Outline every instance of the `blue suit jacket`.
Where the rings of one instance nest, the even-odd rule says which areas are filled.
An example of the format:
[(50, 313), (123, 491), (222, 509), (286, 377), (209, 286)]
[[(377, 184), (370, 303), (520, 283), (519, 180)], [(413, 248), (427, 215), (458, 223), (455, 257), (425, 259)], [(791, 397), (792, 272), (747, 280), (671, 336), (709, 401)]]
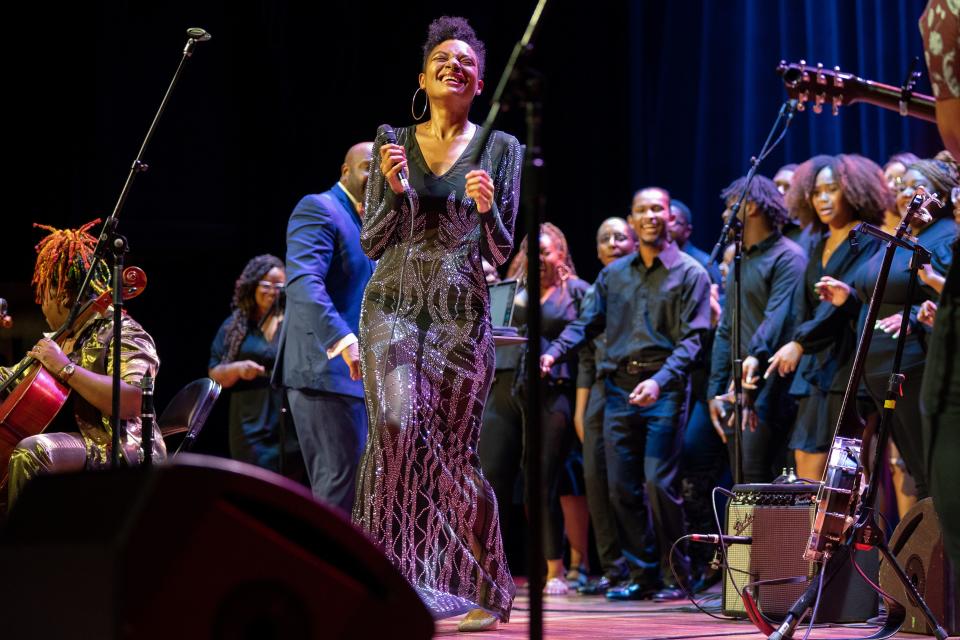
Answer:
[(288, 388), (317, 390), (363, 398), (362, 382), (350, 380), (348, 368), (340, 355), (329, 361), (325, 352), (349, 333), (359, 334), (358, 326), (363, 292), (376, 264), (366, 256), (360, 246), (361, 220), (346, 194), (336, 184), (324, 193), (304, 197), (294, 209), (287, 227), (286, 284), (286, 309), (274, 374), (274, 383)]

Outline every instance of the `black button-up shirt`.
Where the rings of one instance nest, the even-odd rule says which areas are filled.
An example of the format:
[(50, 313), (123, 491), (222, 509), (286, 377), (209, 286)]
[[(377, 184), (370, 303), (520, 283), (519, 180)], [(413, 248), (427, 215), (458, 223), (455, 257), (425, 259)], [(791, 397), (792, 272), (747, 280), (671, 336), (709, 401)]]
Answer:
[[(755, 356), (760, 362), (762, 372), (770, 356), (791, 339), (796, 320), (794, 302), (796, 287), (802, 286), (807, 259), (802, 249), (794, 242), (782, 236), (779, 231), (774, 231), (767, 238), (743, 251), (741, 266), (741, 357)], [(708, 398), (726, 392), (730, 380), (732, 366), (731, 357), (732, 320), (734, 301), (729, 287), (720, 323), (714, 340)]]
[(632, 360), (664, 363), (652, 377), (662, 389), (669, 387), (676, 388), (684, 383), (702, 349), (702, 336), (710, 327), (709, 291), (710, 279), (704, 268), (693, 258), (679, 251), (675, 243), (669, 242), (647, 269), (639, 253), (620, 258), (603, 269), (594, 284), (594, 295), (585, 298), (579, 318), (568, 325), (544, 353), (558, 359), (606, 330), (606, 351), (597, 355), (597, 376), (612, 374), (620, 365)]

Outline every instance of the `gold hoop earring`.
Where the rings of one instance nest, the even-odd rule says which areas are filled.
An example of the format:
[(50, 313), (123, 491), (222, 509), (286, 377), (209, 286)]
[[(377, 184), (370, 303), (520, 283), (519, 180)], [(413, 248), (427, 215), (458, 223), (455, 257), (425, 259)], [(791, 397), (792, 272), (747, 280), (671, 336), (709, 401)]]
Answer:
[(425, 100), (424, 106), (419, 116), (416, 115), (415, 110), (415, 105), (416, 97), (419, 92), (423, 90), (422, 88), (418, 87), (415, 91), (411, 103), (411, 114), (415, 122), (423, 119), (426, 113), (428, 106), (428, 102), (429, 101)]

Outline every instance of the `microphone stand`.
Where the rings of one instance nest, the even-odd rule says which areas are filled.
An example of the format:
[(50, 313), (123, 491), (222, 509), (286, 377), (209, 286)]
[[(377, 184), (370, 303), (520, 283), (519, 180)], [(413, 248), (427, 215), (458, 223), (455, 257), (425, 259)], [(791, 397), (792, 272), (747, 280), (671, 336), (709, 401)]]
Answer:
[[(903, 310), (899, 335), (888, 384), (874, 451), (871, 472), (876, 473), (883, 463), (894, 409), (904, 377), (901, 371), (901, 362), (907, 334), (918, 269), (930, 261), (930, 253), (907, 233), (910, 220), (929, 202), (939, 202), (920, 187), (894, 236), (866, 223), (861, 223), (854, 232), (866, 233), (887, 243), (874, 289), (868, 306), (864, 328), (859, 341), (836, 429), (836, 439), (846, 440), (862, 437), (862, 422), (856, 412), (856, 396), (894, 256), (898, 247), (912, 252), (908, 288)], [(853, 546), (859, 549), (876, 548), (894, 571), (908, 595), (919, 607), (929, 627), (938, 639), (945, 640), (948, 636), (946, 630), (940, 625), (915, 585), (908, 576), (887, 544), (884, 531), (877, 523), (875, 505), (880, 483), (871, 477), (861, 498), (853, 498), (850, 507), (857, 520), (843, 536), (814, 531), (811, 536), (811, 547), (822, 542), (822, 552), (809, 548), (804, 556), (813, 559), (822, 558), (824, 567), (811, 582), (804, 594), (794, 603), (783, 622), (767, 640), (783, 640), (792, 637), (794, 630), (812, 606), (816, 613), (816, 601), (847, 555), (855, 563)], [(884, 627), (866, 640), (877, 640), (890, 637), (899, 630), (905, 617), (905, 608), (899, 603), (887, 601), (888, 616)], [(846, 469), (832, 468), (829, 463), (818, 500), (822, 505), (831, 499), (830, 491), (845, 491), (834, 487), (838, 482), (830, 474), (846, 474)], [(866, 470), (861, 456), (856, 451), (856, 467), (853, 473), (866, 478)]]
[[(784, 102), (759, 154), (751, 158), (750, 165), (744, 186), (735, 203), (732, 207), (709, 259), (708, 264), (716, 263), (721, 256), (728, 239), (732, 233), (735, 248), (733, 266), (733, 302), (731, 324), (731, 344), (732, 376), (734, 388), (734, 424), (733, 481), (735, 485), (742, 483), (742, 431), (743, 411), (745, 406), (742, 379), (743, 358), (741, 354), (741, 276), (743, 221), (739, 213), (744, 203), (748, 191), (760, 164), (782, 140), (797, 109), (797, 99), (791, 99)], [(779, 130), (778, 138), (773, 139)]]
[[(113, 210), (103, 225), (88, 269), (66, 320), (54, 334), (55, 339), (67, 332), (76, 320), (94, 274), (101, 261), (106, 261), (108, 252), (112, 253), (113, 323), (112, 393), (111, 424), (112, 435), (111, 468), (118, 468), (120, 461), (121, 436), (120, 405), (120, 385), (121, 381), (120, 358), (122, 347), (122, 308), (123, 304), (122, 285), (123, 255), (127, 250), (127, 240), (117, 233), (118, 217), (130, 191), (134, 179), (138, 173), (147, 171), (148, 167), (141, 159), (176, 84), (188, 59), (192, 56), (195, 44), (209, 40), (212, 36), (201, 28), (188, 28), (187, 32), (188, 38), (180, 61), (129, 172)], [(36, 359), (28, 358), (23, 361), (0, 387), (1, 394), (34, 363)], [(144, 452), (145, 459), (149, 459), (152, 452)]]
[[(528, 241), (527, 248), (527, 342), (525, 366), (526, 373), (525, 432), (525, 463), (527, 467), (527, 477), (536, 479), (541, 476), (542, 423), (540, 360), (541, 325), (539, 231), (545, 208), (545, 198), (542, 193), (544, 164), (540, 144), (541, 106), (541, 80), (530, 68), (521, 65), (527, 76), (525, 91), (519, 90), (513, 98), (525, 105), (527, 144), (523, 170), (523, 200), (522, 205)], [(527, 550), (530, 607), (529, 636), (532, 640), (541, 640), (543, 636), (543, 579), (541, 575), (541, 564), (543, 556), (542, 533), (542, 505), (545, 498), (535, 486), (529, 493), (528, 513), (529, 531)], [(515, 45), (491, 100), (491, 107), (479, 133), (479, 140), (470, 163), (475, 167), (491, 136), (496, 119), (502, 108), (505, 91), (521, 60), (521, 56), (533, 50), (532, 40), (548, 0), (539, 0), (522, 37)]]

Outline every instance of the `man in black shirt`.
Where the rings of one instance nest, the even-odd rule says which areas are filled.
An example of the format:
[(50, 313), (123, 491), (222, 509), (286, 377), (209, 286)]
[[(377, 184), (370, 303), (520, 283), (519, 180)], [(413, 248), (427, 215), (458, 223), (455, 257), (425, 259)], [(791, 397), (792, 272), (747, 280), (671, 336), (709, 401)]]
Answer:
[(719, 269), (715, 263), (711, 263), (709, 254), (694, 245), (690, 240), (693, 230), (693, 219), (691, 211), (687, 205), (681, 201), (674, 198), (671, 201), (671, 210), (674, 216), (674, 221), (668, 225), (669, 232), (672, 239), (681, 251), (696, 259), (707, 270), (712, 282), (718, 286), (721, 282), (721, 275)]
[[(685, 534), (682, 500), (678, 488), (678, 471), (689, 392), (689, 373), (701, 352), (702, 336), (710, 327), (709, 276), (696, 260), (681, 252), (669, 236), (668, 225), (672, 219), (669, 193), (660, 187), (641, 189), (634, 197), (630, 222), (639, 237), (638, 252), (615, 261), (601, 271), (595, 284), (595, 295), (585, 304), (578, 319), (567, 326), (541, 357), (541, 370), (549, 371), (553, 363), (606, 330), (607, 349), (596, 362), (597, 374), (604, 378), (606, 398), (603, 427), (610, 496), (622, 537), (620, 546), (631, 565), (631, 582), (606, 592), (609, 599), (626, 600), (648, 598), (660, 581), (651, 575), (658, 565), (645, 551), (646, 529), (651, 518), (659, 551), (659, 572), (665, 586), (655, 597), (664, 600), (684, 597), (669, 571), (669, 554), (672, 543)], [(674, 556), (674, 564), (682, 581), (688, 577), (689, 562), (682, 552)], [(648, 497), (650, 517), (644, 502), (644, 488)]]
[[(747, 482), (770, 482), (786, 454), (786, 441), (793, 417), (788, 396), (789, 380), (774, 376), (765, 381), (760, 380), (761, 368), (782, 344), (790, 340), (795, 318), (793, 301), (796, 288), (802, 285), (807, 259), (804, 252), (797, 244), (781, 235), (779, 227), (787, 218), (786, 206), (776, 184), (768, 178), (755, 176), (739, 214), (743, 224), (743, 252), (741, 266), (741, 356), (743, 360), (742, 381), (748, 397), (743, 424), (742, 453), (743, 480)], [(716, 397), (727, 393), (731, 383), (732, 361), (731, 353), (733, 298), (732, 285), (728, 290), (721, 320), (714, 339), (708, 392), (711, 421), (725, 443), (731, 433), (726, 403)], [(746, 179), (741, 177), (720, 194), (727, 206), (726, 216), (742, 190)]]

